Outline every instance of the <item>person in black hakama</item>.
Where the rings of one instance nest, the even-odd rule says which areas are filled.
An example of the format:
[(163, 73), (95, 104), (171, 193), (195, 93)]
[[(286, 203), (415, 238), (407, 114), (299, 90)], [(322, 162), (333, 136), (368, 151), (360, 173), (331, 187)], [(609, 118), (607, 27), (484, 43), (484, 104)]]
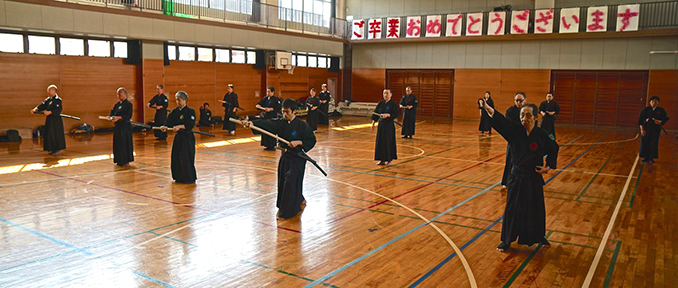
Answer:
[(32, 114), (40, 112), (47, 116), (45, 122), (45, 132), (43, 136), (44, 140), (43, 146), (43, 150), (48, 152), (52, 155), (57, 155), (61, 154), (61, 150), (66, 149), (63, 122), (60, 115), (62, 111), (62, 99), (57, 94), (57, 86), (51, 84), (47, 89), (48, 97), (40, 104), (31, 110)]
[(411, 86), (406, 86), (406, 95), (403, 96), (399, 104), (400, 108), (404, 109), (403, 112), (403, 120), (401, 134), (404, 136), (401, 138), (407, 138), (411, 139), (415, 132), (416, 111), (418, 106), (418, 101), (416, 97), (412, 92)]
[(200, 115), (199, 126), (208, 127), (212, 125), (212, 113), (210, 109), (209, 108), (209, 103), (205, 102), (200, 108)]
[(129, 162), (134, 162), (133, 147), (133, 141), (132, 128), (130, 122), (133, 112), (133, 105), (128, 99), (126, 88), (121, 87), (117, 89), (117, 97), (119, 100), (111, 110), (107, 120), (115, 123), (113, 139), (113, 147), (114, 161), (118, 166), (125, 167), (129, 166)]
[[(151, 99), (146, 106), (155, 110), (154, 121), (153, 120), (154, 125), (159, 126), (164, 124), (167, 118), (167, 114), (168, 100), (164, 93), (164, 86), (160, 84), (156, 86), (156, 90), (157, 94)], [(154, 136), (159, 140), (165, 140), (167, 136), (167, 133), (159, 130), (154, 130)]]
[(329, 102), (331, 99), (331, 95), (329, 91), (327, 89), (327, 84), (322, 84), (321, 88), (322, 90), (319, 94), (318, 96), (320, 104), (319, 106), (319, 110), (323, 112), (318, 115), (319, 117), (318, 124), (324, 125), (328, 125), (329, 123), (329, 116), (328, 112), (329, 108)]
[[(268, 87), (266, 93), (266, 97), (262, 98), (256, 106), (257, 109), (262, 110), (263, 114), (263, 119), (270, 119), (277, 118), (279, 113), (281, 109), (281, 104), (280, 99), (274, 96), (274, 87)], [(275, 151), (276, 142), (278, 142), (273, 138), (266, 135), (262, 135), (260, 145), (265, 147), (264, 150), (269, 151)]]
[[(487, 131), (489, 136), (490, 134), (491, 136), (491, 120), (489, 116), (483, 107), (478, 107), (480, 112), (480, 119), (479, 130), (481, 135), (484, 135), (484, 132)], [(484, 100), (490, 107), (495, 108), (494, 103), (492, 98), (491, 97), (491, 93), (487, 90), (484, 95)]]
[(548, 132), (555, 137), (556, 136), (555, 129), (555, 115), (560, 114), (560, 108), (557, 102), (553, 100), (554, 96), (551, 92), (546, 94), (546, 100), (541, 103), (539, 107), (539, 111), (542, 116), (542, 119), (540, 127)]
[[(510, 107), (506, 110), (506, 114), (505, 118), (515, 123), (520, 124), (520, 111), (524, 104), (526, 100), (526, 96), (524, 92), (517, 92), (514, 96), (514, 105)], [(510, 147), (510, 143), (507, 143), (506, 155), (505, 160), (505, 165), (501, 182), (502, 187), (502, 191), (505, 191), (507, 189), (508, 181), (512, 166), (511, 162)]]
[(223, 102), (222, 106), (224, 107), (225, 115), (223, 126), (223, 130), (228, 130), (231, 135), (235, 135), (235, 131), (236, 125), (228, 120), (230, 118), (237, 118), (236, 114), (239, 104), (238, 95), (234, 91), (234, 84), (227, 84), (227, 92), (223, 98)]
[(372, 130), (377, 120), (379, 123), (376, 135), (375, 150), (375, 156), (374, 160), (378, 160), (377, 165), (388, 165), (392, 160), (397, 159), (395, 128), (394, 119), (397, 119), (399, 110), (397, 104), (391, 100), (392, 96), (392, 90), (387, 88), (383, 90), (383, 98), (385, 99), (380, 101), (374, 111), (381, 116), (373, 115), (371, 116), (372, 122)]
[[(510, 143), (513, 166), (509, 177), (507, 197), (501, 233), (501, 242), (497, 249), (502, 252), (508, 250), (512, 242), (518, 240), (518, 244), (531, 245), (538, 243), (546, 247), (551, 245), (545, 238), (545, 207), (543, 191), (544, 181), (542, 175), (556, 168), (559, 147), (554, 138), (544, 130), (536, 126), (535, 113), (537, 111), (533, 105), (527, 105), (520, 109), (520, 125), (507, 119), (483, 101), (478, 100), (491, 118), (492, 127)], [(546, 165), (544, 165), (544, 156), (546, 156)]]
[(658, 106), (660, 100), (658, 96), (652, 96), (650, 99), (650, 105), (642, 110), (639, 117), (638, 123), (642, 137), (641, 138), (639, 157), (643, 158), (643, 162), (655, 163), (654, 159), (658, 158), (658, 143), (662, 127), (670, 118), (664, 108)]
[[(290, 142), (290, 147), (281, 142), (282, 148), (286, 150), (281, 155), (278, 165), (278, 190), (276, 206), (278, 207), (278, 218), (284, 219), (293, 217), (299, 213), (306, 202), (303, 193), (303, 180), (305, 172), (306, 160), (297, 156), (299, 152), (312, 150), (316, 143), (316, 139), (314, 134), (308, 124), (295, 117), (295, 111), (297, 108), (297, 102), (291, 99), (286, 99), (282, 105), (282, 110), (283, 118), (269, 119), (260, 119), (252, 121), (243, 121), (243, 126), (248, 129), (252, 124), (269, 132), (276, 134)], [(259, 131), (253, 130), (254, 134), (261, 134)]]
[(306, 121), (309, 126), (313, 132), (317, 130), (318, 121), (320, 113), (318, 111), (320, 102), (318, 97), (316, 97), (316, 92), (315, 88), (311, 88), (310, 92), (310, 96), (306, 99), (307, 113), (307, 117)]
[(171, 164), (172, 178), (178, 183), (190, 184), (195, 183), (197, 178), (195, 166), (195, 139), (194, 135), (191, 131), (195, 124), (195, 111), (191, 108), (187, 106), (188, 96), (185, 91), (180, 91), (175, 94), (175, 99), (178, 107), (172, 110), (168, 116), (164, 126), (160, 127), (164, 131), (170, 129), (174, 130), (176, 134), (173, 142), (171, 156)]

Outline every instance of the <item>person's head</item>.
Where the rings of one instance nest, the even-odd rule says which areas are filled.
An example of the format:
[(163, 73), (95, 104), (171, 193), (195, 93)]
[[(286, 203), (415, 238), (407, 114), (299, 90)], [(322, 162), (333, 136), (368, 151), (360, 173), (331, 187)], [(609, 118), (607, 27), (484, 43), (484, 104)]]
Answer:
[(316, 92), (315, 88), (311, 88), (309, 92), (311, 97), (315, 97), (316, 93)]
[(550, 102), (551, 101), (553, 101), (554, 95), (553, 97), (553, 93), (549, 92), (546, 95), (546, 100)]
[(156, 90), (157, 94), (164, 94), (164, 86), (162, 84), (158, 84), (156, 87)]
[(175, 99), (177, 104), (179, 107), (183, 107), (186, 106), (188, 100), (188, 96), (186, 92), (182, 91), (178, 91), (175, 95)]
[(650, 99), (650, 105), (653, 109), (657, 107), (659, 103), (660, 99), (658, 96), (652, 96)]
[(392, 92), (390, 88), (387, 88), (383, 90), (383, 97), (385, 101), (389, 101), (390, 100), (392, 96)]
[(410, 95), (412, 92), (412, 90), (411, 86), (407, 86), (405, 90), (406, 94), (406, 95)]
[(291, 99), (285, 99), (282, 104), (282, 112), (283, 116), (286, 120), (291, 121), (295, 118), (295, 112), (298, 108), (298, 104), (295, 100)]
[(127, 90), (123, 87), (119, 87), (116, 92), (117, 96), (120, 101), (123, 101), (127, 99), (128, 95)]
[(204, 110), (205, 109), (208, 109), (209, 107), (209, 103), (205, 102), (203, 105)]
[(486, 91), (484, 95), (484, 99), (489, 99), (491, 97), (491, 93), (488, 91)]
[(234, 90), (234, 86), (233, 84), (229, 84), (228, 83), (227, 88), (228, 93), (232, 93)]
[(270, 86), (268, 86), (266, 92), (266, 96), (270, 97), (275, 95), (274, 94), (275, 90), (274, 87)]
[(322, 83), (321, 88), (323, 92), (327, 91), (327, 84), (323, 84)]
[(47, 92), (50, 97), (54, 97), (57, 93), (58, 88), (57, 87), (56, 85), (52, 84), (47, 87)]
[(523, 107), (524, 104), (526, 99), (526, 94), (523, 92), (517, 92), (514, 96), (514, 102), (515, 106), (519, 108)]
[(533, 128), (535, 124), (535, 111), (534, 106), (530, 105), (526, 105), (521, 108), (520, 113), (520, 120), (522, 125), (528, 130)]

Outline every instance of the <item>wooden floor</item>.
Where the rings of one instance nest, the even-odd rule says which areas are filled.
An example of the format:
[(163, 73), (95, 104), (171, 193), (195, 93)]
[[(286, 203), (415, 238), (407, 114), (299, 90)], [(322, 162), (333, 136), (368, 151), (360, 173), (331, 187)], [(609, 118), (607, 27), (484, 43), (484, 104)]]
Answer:
[[(116, 167), (110, 158), (112, 134), (98, 134), (88, 139), (67, 137), (67, 148), (61, 156), (46, 156), (38, 142), (27, 139), (20, 145), (0, 144), (0, 287), (254, 287), (275, 285), (279, 287), (327, 286), (334, 287), (469, 287), (473, 278), (478, 287), (580, 287), (588, 274), (598, 247), (604, 245), (591, 287), (674, 287), (678, 281), (678, 141), (662, 134), (658, 163), (649, 165), (638, 162), (632, 172), (639, 145), (635, 130), (604, 130), (558, 127), (559, 170), (546, 175), (547, 235), (551, 248), (514, 246), (510, 253), (496, 253), (506, 194), (499, 191), (506, 143), (500, 136), (478, 137), (476, 121), (420, 120), (414, 140), (398, 139), (398, 160), (388, 167), (375, 166), (373, 159), (374, 132), (365, 126), (351, 126), (368, 123), (368, 118), (345, 117), (332, 122), (335, 129), (320, 127), (316, 148), (309, 153), (330, 173), (326, 178), (308, 164), (303, 191), (309, 205), (294, 219), (277, 221), (275, 215), (277, 152), (263, 151), (250, 131), (239, 129), (235, 137), (216, 130), (217, 138), (197, 138), (196, 163), (199, 178), (195, 185), (173, 184), (169, 170), (171, 141), (157, 142), (151, 134), (134, 133), (136, 160), (129, 169)], [(608, 241), (601, 243), (622, 191), (625, 195)]]

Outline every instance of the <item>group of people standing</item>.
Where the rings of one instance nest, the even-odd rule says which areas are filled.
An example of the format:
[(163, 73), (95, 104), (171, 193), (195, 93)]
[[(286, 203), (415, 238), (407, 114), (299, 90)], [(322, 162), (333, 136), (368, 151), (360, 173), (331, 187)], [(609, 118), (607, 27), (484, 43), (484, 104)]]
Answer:
[[(549, 92), (546, 95), (546, 100), (542, 102), (538, 107), (534, 106), (537, 110), (538, 114), (542, 114), (542, 121), (539, 127), (544, 129), (555, 137), (555, 125), (556, 115), (560, 113), (560, 107), (557, 102), (553, 100), (554, 98), (553, 93)], [(479, 127), (480, 135), (484, 135), (486, 131), (490, 136), (492, 132), (491, 125), (491, 119), (489, 115), (483, 107), (479, 106), (480, 122)], [(523, 95), (521, 103), (515, 102), (517, 104), (508, 108), (513, 110), (511, 114), (513, 120), (517, 119), (518, 112), (524, 103), (526, 97), (524, 92), (517, 92)], [(487, 105), (494, 109), (495, 105), (490, 91), (486, 91), (483, 98), (482, 98)], [(509, 115), (509, 110), (507, 110), (507, 118)], [(515, 98), (514, 101), (518, 101)]]

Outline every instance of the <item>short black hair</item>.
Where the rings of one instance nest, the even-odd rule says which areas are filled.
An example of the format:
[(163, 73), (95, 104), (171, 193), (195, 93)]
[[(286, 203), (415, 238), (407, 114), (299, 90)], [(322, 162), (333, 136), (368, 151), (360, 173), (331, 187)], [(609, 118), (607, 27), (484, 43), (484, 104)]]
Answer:
[(660, 101), (660, 98), (658, 96), (654, 95), (651, 97), (650, 97), (649, 101), (656, 100), (656, 101)]
[(275, 92), (275, 90), (273, 86), (270, 86), (266, 88), (272, 92)]
[(516, 95), (521, 95), (525, 98), (527, 98), (526, 94), (524, 93), (526, 92), (518, 91), (520, 92), (516, 92), (514, 96), (514, 99)]
[(285, 99), (282, 104), (283, 109), (284, 108), (288, 108), (294, 111), (298, 109), (298, 102), (292, 99)]
[(209, 103), (206, 102), (202, 105), (205, 106), (209, 106)]
[(157, 87), (164, 90), (164, 86), (162, 84), (158, 84)]
[(491, 95), (490, 91), (486, 91), (485, 93), (491, 96)]

